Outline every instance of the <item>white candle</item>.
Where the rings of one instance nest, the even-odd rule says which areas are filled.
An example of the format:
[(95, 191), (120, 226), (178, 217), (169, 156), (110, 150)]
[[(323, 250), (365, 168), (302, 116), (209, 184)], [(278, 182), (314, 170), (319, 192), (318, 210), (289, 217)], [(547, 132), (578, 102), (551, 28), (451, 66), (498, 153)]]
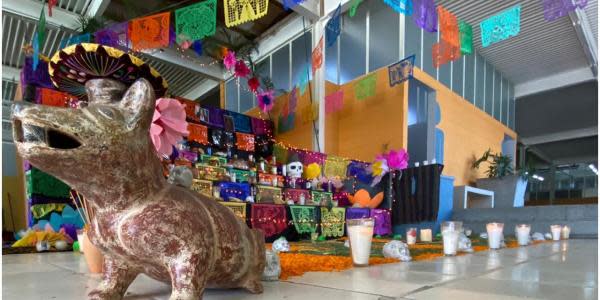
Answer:
[(282, 174), (284, 177), (287, 176), (287, 169), (285, 165), (283, 166), (282, 167)]
[(430, 229), (421, 229), (420, 232), (420, 238), (421, 242), (432, 242), (432, 230)]
[(369, 262), (374, 223), (374, 219), (352, 219), (347, 221), (347, 230), (350, 244), (352, 259), (355, 266), (367, 266)]
[(415, 228), (409, 228), (406, 232), (406, 237), (407, 243), (408, 245), (412, 245), (416, 243), (417, 235), (416, 236), (417, 229)]
[(500, 247), (503, 235), (503, 223), (488, 223), (486, 226), (488, 237), (488, 245), (490, 249), (499, 249)]
[(560, 225), (551, 225), (551, 230), (552, 238), (555, 242), (556, 241), (560, 240), (561, 236), (562, 226)]
[(441, 229), (443, 241), (443, 250), (445, 255), (450, 256), (456, 255), (458, 247), (459, 236), (462, 229), (462, 222), (454, 221), (447, 222), (442, 222)]
[(279, 186), (278, 185), (278, 179), (277, 177), (273, 177), (272, 181), (272, 185), (275, 187)]
[(563, 226), (561, 234), (562, 239), (566, 239), (565, 240), (569, 239), (570, 233), (570, 227), (568, 225), (564, 225), (566, 226)]
[(519, 224), (521, 225), (517, 225), (515, 229), (515, 233), (517, 237), (518, 243), (520, 246), (524, 246), (528, 245), (529, 241), (529, 237), (531, 228), (530, 225), (526, 224)]

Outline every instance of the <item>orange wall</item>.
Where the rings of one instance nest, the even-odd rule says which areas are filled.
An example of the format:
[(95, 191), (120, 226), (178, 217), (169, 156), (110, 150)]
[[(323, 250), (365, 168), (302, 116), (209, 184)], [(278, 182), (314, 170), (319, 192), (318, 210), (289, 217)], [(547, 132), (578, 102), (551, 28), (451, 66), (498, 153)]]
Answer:
[(489, 148), (496, 152), (502, 152), (502, 143), (505, 134), (516, 140), (516, 133), (463, 98), (458, 95), (423, 71), (415, 68), (414, 77), (436, 91), (436, 99), (440, 107), (441, 115), (441, 122), (436, 126), (444, 132), (444, 174), (455, 177), (454, 186), (464, 185), (474, 182), (476, 178), (486, 177), (483, 168), (479, 170), (472, 170), (471, 165), (475, 158), (480, 156)]

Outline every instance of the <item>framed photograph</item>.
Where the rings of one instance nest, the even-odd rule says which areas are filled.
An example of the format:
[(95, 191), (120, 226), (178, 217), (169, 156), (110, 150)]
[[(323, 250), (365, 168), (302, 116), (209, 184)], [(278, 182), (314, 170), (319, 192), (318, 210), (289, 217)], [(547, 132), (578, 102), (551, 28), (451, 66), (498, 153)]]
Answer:
[(234, 132), (235, 130), (234, 120), (232, 116), (226, 115), (223, 116), (224, 120), (224, 127), (226, 131), (230, 132)]
[(208, 109), (200, 107), (199, 112), (198, 111), (200, 121), (205, 123), (209, 123), (209, 119), (210, 113)]

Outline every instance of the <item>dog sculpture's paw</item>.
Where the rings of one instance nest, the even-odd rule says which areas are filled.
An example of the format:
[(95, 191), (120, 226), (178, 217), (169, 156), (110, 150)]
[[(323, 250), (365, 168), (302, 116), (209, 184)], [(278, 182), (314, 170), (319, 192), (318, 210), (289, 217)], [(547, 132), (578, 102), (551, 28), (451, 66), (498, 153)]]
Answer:
[(91, 291), (88, 295), (88, 299), (91, 300), (120, 300), (123, 298), (121, 294), (117, 291), (105, 290), (99, 289), (98, 289)]
[(189, 291), (173, 291), (169, 299), (170, 300), (196, 300), (201, 299), (201, 296), (193, 292)]
[(261, 282), (253, 280), (248, 282), (244, 285), (244, 288), (249, 292), (255, 294), (259, 294), (263, 292), (263, 287)]

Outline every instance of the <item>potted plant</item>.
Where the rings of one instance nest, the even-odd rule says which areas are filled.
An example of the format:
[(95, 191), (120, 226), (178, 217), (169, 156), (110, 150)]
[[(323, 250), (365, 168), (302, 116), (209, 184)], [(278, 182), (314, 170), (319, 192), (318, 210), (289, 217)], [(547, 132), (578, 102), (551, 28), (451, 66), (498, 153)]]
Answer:
[(488, 178), (483, 178), (477, 179), (477, 187), (482, 189), (489, 190), (494, 192), (494, 207), (520, 207), (524, 206), (525, 191), (527, 187), (529, 171), (521, 170), (520, 174), (515, 174), (513, 167), (513, 161), (511, 157), (500, 153), (495, 153), (489, 148), (482, 156), (473, 163), (473, 169), (479, 169), (484, 162), (488, 167), (486, 171)]

